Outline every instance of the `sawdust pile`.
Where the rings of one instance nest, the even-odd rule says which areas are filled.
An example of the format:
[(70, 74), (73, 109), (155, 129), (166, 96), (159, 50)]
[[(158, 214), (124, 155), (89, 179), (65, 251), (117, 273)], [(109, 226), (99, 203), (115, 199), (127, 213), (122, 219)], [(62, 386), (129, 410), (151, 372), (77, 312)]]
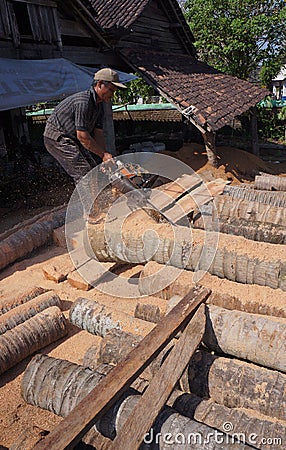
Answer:
[(189, 144), (185, 144), (181, 149), (176, 152), (164, 152), (166, 155), (177, 158), (189, 166), (195, 171), (199, 173), (206, 171), (209, 171), (216, 178), (222, 178), (232, 181), (232, 184), (238, 184), (242, 182), (252, 182), (257, 174), (261, 171), (277, 175), (286, 173), (286, 163), (276, 164), (263, 161), (262, 159), (246, 151), (236, 148), (227, 146), (217, 147), (220, 166), (216, 169), (209, 164), (204, 146), (197, 144), (191, 143)]

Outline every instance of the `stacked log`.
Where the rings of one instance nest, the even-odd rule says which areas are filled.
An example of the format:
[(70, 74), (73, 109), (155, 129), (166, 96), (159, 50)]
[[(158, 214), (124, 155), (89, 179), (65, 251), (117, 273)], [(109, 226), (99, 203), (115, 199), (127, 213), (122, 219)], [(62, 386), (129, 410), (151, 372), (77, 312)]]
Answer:
[[(285, 406), (273, 411), (273, 405), (267, 394), (273, 392), (276, 398), (278, 394), (274, 383), (278, 379), (278, 388), (285, 389), (285, 376), (263, 368), (239, 361), (236, 368), (231, 359), (217, 358), (207, 354), (208, 361), (199, 367), (199, 362), (202, 356), (200, 351), (194, 364), (191, 360), (188, 370), (193, 394), (174, 393), (169, 402), (179, 413), (167, 406), (161, 412), (144, 440), (147, 449), (167, 449), (171, 443), (173, 449), (179, 449), (185, 443), (196, 449), (220, 449), (223, 442), (224, 448), (237, 449), (256, 448), (267, 449), (272, 447), (262, 444), (261, 437), (283, 439), (286, 422), (279, 416), (285, 416)], [(22, 379), (22, 395), (27, 402), (65, 417), (75, 406), (104, 376), (105, 368), (100, 368), (94, 371), (63, 360), (59, 360), (43, 355), (36, 355), (29, 364)], [(92, 445), (98, 441), (98, 432), (111, 439), (115, 437), (117, 430), (121, 428), (130, 414), (136, 414), (136, 405), (140, 397), (136, 391), (130, 389), (118, 400), (89, 433), (88, 443)], [(200, 382), (210, 388), (205, 400), (199, 393), (204, 394), (203, 388), (196, 388), (190, 374), (196, 369), (193, 379), (202, 379)], [(209, 396), (213, 393), (214, 381), (222, 388), (214, 389), (218, 394), (214, 399)], [(234, 405), (226, 404), (228, 399), (232, 399), (233, 392), (235, 400)], [(265, 412), (260, 414), (255, 412), (255, 408)], [(202, 376), (197, 372), (202, 368)], [(220, 397), (220, 392), (224, 394), (224, 399)], [(243, 391), (240, 398), (240, 386)], [(240, 437), (242, 442), (235, 442)], [(250, 376), (253, 384), (248, 381)], [(211, 371), (212, 376), (208, 382)], [(193, 389), (197, 389), (197, 394)]]
[(24, 322), (38, 313), (50, 307), (55, 306), (61, 309), (61, 301), (58, 295), (50, 292), (47, 292), (36, 297), (23, 304), (16, 307), (7, 312), (0, 316), (0, 335), (20, 324)]
[[(208, 275), (200, 280), (200, 284), (213, 290), (206, 303), (217, 305), (224, 308), (245, 311), (251, 313), (280, 317), (286, 317), (286, 293), (279, 290), (274, 290), (269, 287), (260, 287), (247, 284), (240, 284), (225, 280), (223, 284), (215, 277)], [(150, 261), (145, 265), (140, 274), (138, 289), (142, 295), (149, 295), (156, 292), (156, 295), (164, 299), (169, 300), (174, 296), (184, 296), (194, 284), (195, 272), (186, 270), (182, 270), (176, 280), (167, 282), (172, 277), (168, 277), (168, 270), (163, 271), (164, 266), (153, 261)], [(233, 295), (226, 293), (231, 291), (235, 292)], [(162, 275), (164, 272), (164, 280)]]
[(26, 290), (20, 294), (6, 298), (0, 300), (0, 314), (3, 314), (12, 309), (27, 302), (32, 299), (48, 291), (49, 290), (39, 287), (34, 287)]
[(285, 228), (286, 218), (285, 207), (276, 207), (257, 202), (250, 202), (240, 199), (236, 199), (226, 196), (218, 196), (211, 202), (201, 207), (200, 214), (194, 216), (193, 227), (209, 230), (214, 230), (226, 233), (244, 236), (249, 239), (279, 244), (286, 244), (286, 232)]
[(263, 189), (271, 191), (286, 191), (286, 177), (282, 177), (263, 173), (263, 174), (255, 176), (255, 180), (254, 185), (255, 189)]
[(29, 254), (34, 250), (48, 243), (52, 238), (53, 230), (63, 225), (65, 221), (66, 210), (65, 208), (48, 215), (37, 222), (33, 223), (22, 229), (19, 229), (4, 239), (0, 244), (0, 270), (19, 259)]
[(224, 189), (224, 195), (227, 195), (235, 199), (241, 199), (250, 202), (255, 201), (259, 202), (276, 207), (286, 207), (286, 197), (283, 191), (255, 190), (252, 185), (245, 185), (243, 186), (226, 186)]
[(65, 336), (67, 332), (65, 319), (60, 309), (56, 306), (52, 306), (38, 313), (34, 316), (26, 320), (0, 336), (0, 372), (1, 374), (38, 350), (52, 343)]

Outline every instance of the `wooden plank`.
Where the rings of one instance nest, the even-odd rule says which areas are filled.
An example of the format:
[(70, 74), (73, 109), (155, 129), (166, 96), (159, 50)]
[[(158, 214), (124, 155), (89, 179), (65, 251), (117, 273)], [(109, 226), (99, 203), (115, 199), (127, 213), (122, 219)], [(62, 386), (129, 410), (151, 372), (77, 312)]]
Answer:
[(195, 310), (209, 295), (210, 291), (201, 287), (195, 287), (178, 303), (138, 345), (128, 356), (125, 360), (120, 363), (112, 370), (107, 375), (72, 411), (48, 436), (35, 446), (35, 450), (59, 450), (70, 449), (74, 447), (91, 427), (117, 400), (128, 388), (139, 375), (186, 323), (192, 316)]
[(175, 200), (183, 194), (188, 191), (188, 192), (193, 188), (198, 187), (202, 182), (198, 176), (194, 174), (193, 175), (185, 174), (179, 178), (169, 184), (161, 190), (152, 190), (151, 200), (152, 204), (161, 210), (167, 207), (172, 204), (174, 200)]
[(154, 421), (163, 407), (195, 351), (203, 338), (206, 323), (205, 310), (204, 305), (201, 305), (183, 332), (177, 343), (171, 351), (159, 370), (154, 376), (148, 387), (137, 404), (135, 408), (125, 422), (122, 428), (117, 432), (117, 436), (109, 446), (105, 446), (101, 449), (118, 450), (116, 449), (133, 450), (137, 450), (142, 442), (144, 435), (148, 432)]
[(184, 217), (190, 213), (204, 204), (210, 201), (214, 197), (222, 193), (228, 181), (220, 179), (216, 179), (216, 180), (206, 183), (194, 190), (189, 194), (187, 194), (179, 200), (176, 203), (172, 208), (165, 212), (165, 214), (172, 222), (177, 222)]

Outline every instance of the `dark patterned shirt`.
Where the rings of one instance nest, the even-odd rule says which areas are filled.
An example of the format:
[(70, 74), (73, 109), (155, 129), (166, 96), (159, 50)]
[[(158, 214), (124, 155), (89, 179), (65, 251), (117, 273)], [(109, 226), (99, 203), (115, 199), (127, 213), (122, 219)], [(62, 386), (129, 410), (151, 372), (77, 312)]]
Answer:
[(66, 98), (55, 107), (54, 111), (47, 121), (44, 133), (44, 136), (52, 139), (57, 140), (59, 136), (64, 135), (73, 139), (76, 140), (76, 131), (88, 131), (91, 135), (96, 128), (103, 129), (103, 102), (96, 103), (97, 96), (93, 86), (88, 90), (76, 93)]

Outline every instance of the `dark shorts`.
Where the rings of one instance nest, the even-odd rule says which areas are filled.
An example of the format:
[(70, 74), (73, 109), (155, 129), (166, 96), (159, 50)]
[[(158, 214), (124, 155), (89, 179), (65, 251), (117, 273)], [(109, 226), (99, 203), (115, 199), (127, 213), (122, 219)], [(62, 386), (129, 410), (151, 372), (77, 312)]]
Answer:
[(57, 140), (51, 139), (45, 136), (44, 137), (44, 143), (46, 148), (51, 155), (55, 158), (68, 174), (72, 177), (76, 184), (93, 168), (97, 166), (101, 161), (101, 160), (84, 148), (78, 143), (72, 140), (71, 138), (61, 135)]

